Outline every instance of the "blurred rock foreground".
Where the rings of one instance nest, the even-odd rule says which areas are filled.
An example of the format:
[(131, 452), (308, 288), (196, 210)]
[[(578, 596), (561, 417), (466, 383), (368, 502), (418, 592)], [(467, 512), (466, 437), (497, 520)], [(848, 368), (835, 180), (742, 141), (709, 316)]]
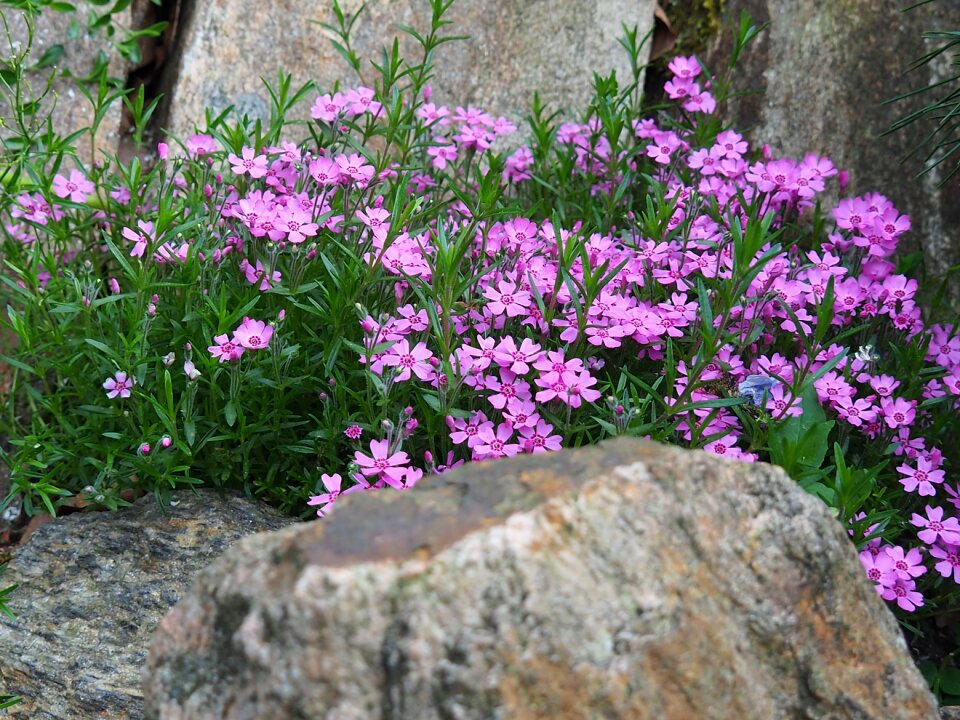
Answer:
[(334, 718), (340, 719), (607, 718), (674, 720), (705, 718), (934, 720), (937, 706), (910, 657), (894, 618), (869, 584), (847, 534), (817, 499), (805, 493), (777, 467), (740, 463), (629, 438), (585, 449), (471, 465), (424, 481), (412, 493), (384, 492), (348, 497), (325, 520), (243, 539), (198, 575), (192, 589), (162, 622), (153, 641), (143, 678), (147, 719)]

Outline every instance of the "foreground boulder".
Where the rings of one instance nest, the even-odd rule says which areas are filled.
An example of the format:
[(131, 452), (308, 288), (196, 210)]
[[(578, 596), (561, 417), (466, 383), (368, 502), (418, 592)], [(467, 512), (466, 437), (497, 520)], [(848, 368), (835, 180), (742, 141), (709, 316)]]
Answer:
[(14, 558), (0, 584), (19, 583), (8, 603), (17, 620), (0, 615), (0, 691), (23, 696), (24, 702), (8, 710), (9, 716), (34, 720), (85, 719), (133, 720), (144, 716), (140, 677), (150, 639), (161, 618), (184, 594), (196, 572), (243, 535), (281, 528), (292, 521), (266, 506), (237, 496), (224, 498), (212, 491), (174, 493), (173, 502), (163, 511), (150, 495), (115, 513), (77, 513), (40, 526)]
[(245, 539), (204, 571), (187, 597), (162, 621), (150, 650), (144, 685), (147, 718), (169, 720), (335, 718), (339, 720), (399, 719), (564, 718), (835, 718), (924, 720), (937, 717), (935, 702), (911, 660), (896, 622), (865, 578), (853, 545), (825, 507), (772, 466), (743, 464), (636, 440), (620, 440), (588, 449), (474, 465), (424, 482), (410, 493), (384, 492), (346, 498), (325, 520)]

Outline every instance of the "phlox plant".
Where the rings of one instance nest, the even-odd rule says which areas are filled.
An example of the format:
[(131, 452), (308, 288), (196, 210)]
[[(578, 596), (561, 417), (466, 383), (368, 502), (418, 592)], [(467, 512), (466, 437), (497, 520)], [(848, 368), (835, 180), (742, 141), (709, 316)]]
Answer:
[[(786, 158), (756, 147), (718, 118), (730, 87), (693, 56), (673, 59), (664, 105), (644, 105), (637, 33), (628, 31), (623, 43), (634, 64), (632, 78), (595, 77), (595, 98), (574, 122), (550, 113), (535, 99), (523, 132), (508, 118), (441, 103), (429, 88), (434, 50), (443, 43), (449, 0), (434, 0), (430, 31), (405, 29), (424, 49), (420, 63), (405, 63), (395, 42), (376, 65), (375, 81), (347, 87), (296, 89), (280, 74), (268, 124), (208, 116), (195, 135), (161, 143), (154, 163), (109, 161), (86, 167), (70, 152), (22, 152), (10, 161), (2, 207), (5, 324), (18, 339), (3, 359), (15, 373), (0, 426), (9, 437), (10, 501), (51, 512), (78, 494), (85, 502), (116, 509), (137, 495), (196, 485), (238, 488), (294, 514), (325, 516), (346, 493), (412, 491), (426, 477), (463, 464), (582, 446), (613, 436), (634, 435), (707, 451), (734, 461), (776, 463), (829, 507), (849, 530), (876, 590), (912, 628), (953, 608), (960, 588), (960, 491), (952, 474), (960, 380), (959, 326), (898, 263), (897, 244), (910, 229), (910, 219), (880, 194), (846, 197), (846, 176), (825, 156)], [(362, 66), (349, 45), (352, 19), (335, 4), (337, 47), (356, 69)], [(291, 106), (312, 102), (310, 124), (286, 122)], [(743, 21), (735, 54), (759, 31)]]

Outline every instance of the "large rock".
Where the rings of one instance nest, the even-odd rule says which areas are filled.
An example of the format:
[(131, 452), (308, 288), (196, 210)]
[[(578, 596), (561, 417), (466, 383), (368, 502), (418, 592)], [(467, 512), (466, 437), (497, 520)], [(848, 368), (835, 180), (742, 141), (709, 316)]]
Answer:
[[(769, 144), (784, 156), (799, 157), (808, 152), (827, 154), (839, 168), (851, 170), (850, 190), (854, 195), (877, 190), (891, 199), (901, 212), (910, 214), (914, 225), (904, 242), (908, 249), (923, 249), (929, 269), (939, 273), (960, 260), (960, 175), (938, 188), (948, 166), (917, 179), (915, 175), (922, 169), (922, 158), (901, 161), (933, 127), (920, 121), (903, 131), (880, 137), (894, 122), (930, 100), (933, 96), (885, 105), (881, 104), (897, 95), (953, 77), (949, 55), (914, 72), (906, 73), (911, 62), (938, 46), (922, 37), (924, 31), (960, 29), (960, 2), (933, 2), (908, 12), (899, 11), (909, 3), (886, 0), (726, 0), (728, 28), (745, 9), (757, 23), (770, 22), (769, 27), (744, 54), (734, 85), (737, 90), (764, 89), (764, 94), (746, 96), (734, 101), (727, 116), (740, 129), (748, 129), (752, 141)], [(712, 67), (722, 67), (730, 57), (730, 36), (712, 51)], [(947, 90), (959, 87), (955, 81)]]
[(114, 513), (76, 513), (41, 526), (15, 556), (0, 584), (19, 583), (8, 603), (17, 620), (0, 615), (0, 691), (24, 696), (25, 702), (8, 710), (9, 716), (33, 720), (88, 719), (136, 720), (144, 715), (140, 679), (150, 639), (161, 618), (185, 593), (194, 574), (241, 536), (282, 527), (292, 522), (264, 505), (231, 495), (222, 499), (216, 492), (205, 490), (198, 493), (178, 492), (165, 512), (161, 510), (152, 496), (143, 497), (132, 506)]
[[(623, 36), (622, 24), (638, 27), (641, 38), (653, 27), (655, 0), (462, 0), (455, 2), (446, 17), (454, 23), (440, 30), (443, 35), (471, 35), (470, 41), (445, 44), (436, 49), (434, 86), (436, 102), (477, 105), (490, 112), (518, 117), (527, 112), (535, 90), (556, 109), (582, 111), (591, 95), (593, 73), (615, 70), (623, 82), (631, 77), (626, 53), (617, 41)], [(278, 0), (269, 4), (252, 0), (211, 0), (196, 4), (185, 24), (175, 76), (170, 88), (171, 104), (168, 126), (182, 138), (203, 120), (206, 106), (218, 113), (230, 105), (253, 118), (269, 118), (270, 98), (259, 77), (275, 82), (279, 67), (293, 74), (295, 87), (311, 79), (328, 92), (339, 78), (354, 87), (359, 81), (331, 44), (331, 35), (312, 20), (334, 24), (331, 0)], [(352, 46), (363, 60), (364, 81), (372, 86), (377, 76), (369, 61), (381, 62), (381, 46), (391, 46), (393, 37), (399, 36), (404, 57), (418, 63), (423, 51), (395, 27), (406, 24), (425, 34), (430, 28), (430, 3), (425, 0), (370, 0), (354, 27)], [(313, 96), (300, 106), (295, 118), (308, 118)], [(343, 0), (340, 5), (349, 13), (355, 13), (362, 3)]]
[[(72, 3), (76, 10), (61, 13), (45, 7), (34, 19), (35, 26), (33, 42), (27, 64), (34, 64), (55, 46), (62, 46), (64, 52), (55, 65), (27, 72), (28, 92), (25, 101), (43, 96), (51, 74), (57, 74), (50, 93), (44, 97), (38, 114), (29, 118), (41, 129), (48, 113), (52, 114), (53, 128), (58, 135), (66, 136), (78, 130), (92, 127), (94, 120), (94, 107), (79, 90), (78, 79), (89, 75), (94, 68), (98, 53), (104, 52), (108, 60), (108, 76), (125, 80), (129, 64), (111, 46), (104, 29), (90, 31), (86, 25), (93, 14), (102, 15), (110, 8), (102, 2), (77, 0)], [(86, 165), (95, 160), (102, 161), (117, 151), (119, 145), (123, 108), (118, 100), (105, 113), (92, 144), (87, 134), (75, 142), (78, 156)], [(27, 22), (23, 12), (3, 11), (9, 26), (11, 40), (20, 48), (26, 49), (29, 39)], [(111, 16), (118, 39), (135, 24), (134, 11), (129, 7)], [(7, 115), (10, 111), (9, 107), (0, 102), (0, 114)], [(10, 51), (3, 36), (2, 55), (7, 56)], [(86, 85), (95, 98), (98, 89), (92, 84)], [(9, 135), (9, 130), (3, 129), (3, 135)]]
[(776, 467), (733, 462), (635, 440), (620, 440), (588, 449), (474, 465), (424, 482), (410, 493), (388, 492), (349, 497), (323, 521), (245, 539), (200, 574), (190, 594), (161, 622), (144, 672), (147, 718), (169, 720), (334, 718), (339, 719), (606, 718), (655, 719), (734, 718), (935, 719), (936, 704), (911, 660), (896, 622), (867, 580), (845, 531), (816, 499), (805, 494)]

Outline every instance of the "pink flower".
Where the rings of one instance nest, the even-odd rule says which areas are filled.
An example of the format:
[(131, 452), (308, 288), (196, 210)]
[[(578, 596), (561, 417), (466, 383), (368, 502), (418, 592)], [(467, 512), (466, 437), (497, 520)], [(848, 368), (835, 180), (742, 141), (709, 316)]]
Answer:
[(933, 508), (927, 504), (925, 509), (926, 518), (914, 512), (911, 521), (912, 525), (923, 528), (918, 534), (919, 539), (928, 545), (932, 545), (939, 540), (945, 543), (956, 545), (960, 544), (960, 524), (956, 518), (952, 517), (943, 520), (944, 509), (940, 507)]
[(924, 603), (923, 597), (920, 593), (915, 591), (916, 583), (912, 580), (905, 580), (898, 578), (895, 584), (891, 587), (884, 589), (880, 596), (885, 600), (890, 601), (895, 600), (900, 608), (908, 612), (912, 612), (918, 607), (922, 607)]
[(217, 148), (216, 141), (212, 136), (204, 134), (196, 134), (188, 138), (185, 145), (187, 151), (190, 156), (195, 157), (216, 152)]
[(219, 363), (238, 360), (244, 352), (244, 348), (229, 340), (227, 334), (223, 334), (214, 337), (215, 345), (209, 346), (208, 350), (214, 358), (219, 358)]
[(332, 95), (328, 93), (318, 97), (311, 109), (311, 118), (329, 123), (333, 123), (338, 119), (346, 104), (345, 98), (338, 92)]
[(312, 161), (309, 166), (309, 171), (312, 178), (321, 186), (335, 185), (340, 181), (341, 175), (340, 167), (337, 163), (330, 159), (325, 157), (321, 157)]
[(421, 381), (427, 381), (432, 378), (434, 370), (429, 361), (433, 357), (433, 353), (429, 350), (424, 342), (420, 342), (411, 350), (407, 339), (402, 339), (393, 345), (382, 357), (382, 361), (385, 366), (399, 367), (399, 373), (395, 379), (399, 382), (411, 379), (411, 373), (416, 375)]
[(238, 344), (243, 348), (253, 350), (266, 348), (269, 344), (274, 332), (274, 328), (264, 322), (245, 317), (242, 324), (234, 331), (233, 341)]
[(487, 303), (486, 307), (492, 315), (497, 316), (505, 313), (509, 317), (514, 317), (525, 314), (531, 303), (531, 296), (529, 292), (518, 290), (516, 284), (502, 279), (498, 284), (498, 289), (487, 287), (482, 295), (492, 302)]
[(360, 466), (362, 475), (369, 477), (377, 477), (393, 487), (398, 488), (402, 487), (407, 468), (410, 461), (406, 452), (396, 452), (389, 455), (389, 445), (387, 440), (372, 440), (370, 446), (372, 455), (368, 456), (359, 451), (355, 452), (354, 461)]
[(354, 153), (349, 155), (339, 155), (334, 159), (337, 165), (341, 176), (341, 181), (347, 179), (356, 182), (361, 188), (365, 187), (372, 177), (375, 171), (373, 166), (368, 164), (366, 160), (362, 155)]
[(359, 439), (363, 433), (363, 429), (357, 425), (351, 425), (344, 431), (344, 435), (350, 439), (355, 440)]
[(473, 448), (475, 459), (483, 459), (511, 457), (520, 453), (520, 444), (508, 442), (512, 437), (514, 431), (508, 423), (501, 423), (494, 432), (492, 428), (492, 424), (481, 428), (478, 433), (479, 443)]
[(102, 387), (107, 390), (107, 398), (112, 399), (117, 397), (126, 398), (130, 397), (132, 387), (136, 384), (134, 378), (130, 377), (124, 371), (117, 371), (114, 377), (109, 377), (103, 382)]
[(267, 174), (268, 165), (268, 161), (266, 156), (262, 154), (257, 155), (254, 149), (249, 147), (242, 147), (242, 158), (232, 153), (228, 154), (228, 159), (232, 166), (233, 172), (238, 175), (242, 175), (249, 174), (252, 179), (261, 178)]
[(927, 569), (922, 563), (922, 556), (918, 548), (911, 548), (906, 554), (901, 546), (891, 546), (886, 548), (886, 553), (893, 562), (892, 570), (901, 580), (908, 580), (926, 573)]
[(134, 247), (129, 256), (138, 257), (142, 257), (149, 244), (154, 238), (153, 236), (155, 227), (153, 222), (146, 222), (139, 219), (138, 224), (139, 232), (135, 231), (125, 226), (122, 231), (123, 237), (130, 241), (134, 242)]
[(276, 225), (279, 230), (287, 233), (287, 238), (291, 243), (300, 244), (308, 237), (316, 236), (319, 228), (317, 224), (313, 222), (311, 215), (301, 208), (299, 204), (289, 203), (286, 207), (280, 207), (277, 211)]
[(541, 454), (550, 451), (557, 451), (562, 449), (562, 437), (559, 435), (552, 435), (553, 429), (552, 425), (540, 419), (539, 419), (535, 428), (528, 426), (519, 427), (518, 432), (523, 438), (523, 447), (526, 452), (534, 454)]
[(94, 184), (86, 178), (84, 174), (75, 169), (71, 170), (69, 180), (61, 175), (56, 175), (53, 182), (53, 190), (56, 195), (61, 198), (68, 198), (75, 203), (82, 203), (86, 201), (88, 195), (94, 191)]
[(898, 466), (896, 470), (905, 476), (899, 479), (907, 492), (913, 492), (917, 490), (920, 496), (934, 496), (936, 492), (934, 486), (944, 481), (945, 474), (943, 470), (936, 469), (927, 458), (918, 457), (916, 461), (918, 467), (914, 468), (907, 465)]
[(935, 568), (943, 577), (949, 577), (953, 575), (954, 582), (960, 584), (960, 545), (954, 544), (946, 543), (942, 546), (937, 545), (930, 548), (930, 554), (935, 558), (940, 559), (940, 562), (936, 563)]
[(271, 283), (279, 283), (283, 277), (279, 271), (275, 271), (268, 276), (262, 262), (258, 259), (255, 266), (251, 265), (245, 257), (239, 264), (239, 268), (245, 275), (248, 282), (255, 285), (259, 282), (258, 290), (265, 291), (271, 289), (274, 285)]
[(341, 494), (342, 478), (340, 474), (336, 473), (332, 475), (322, 474), (321, 479), (328, 493), (311, 496), (307, 503), (310, 506), (322, 505), (317, 509), (317, 515), (322, 517)]

